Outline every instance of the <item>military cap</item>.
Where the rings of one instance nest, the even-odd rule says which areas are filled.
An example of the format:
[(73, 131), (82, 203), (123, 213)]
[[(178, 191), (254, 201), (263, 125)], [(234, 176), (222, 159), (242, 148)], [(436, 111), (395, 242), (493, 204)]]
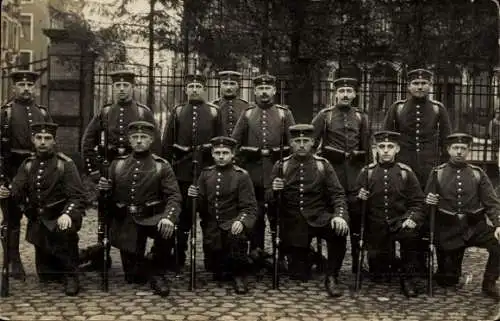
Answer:
[(133, 84), (135, 80), (135, 76), (136, 76), (134, 72), (125, 70), (118, 70), (120, 71), (116, 71), (112, 72), (109, 74), (111, 78), (113, 83), (118, 82), (128, 82)]
[(449, 145), (457, 143), (470, 145), (473, 141), (473, 137), (471, 135), (464, 133), (454, 133), (448, 136), (447, 136), (445, 141), (447, 145)]
[(276, 82), (276, 77), (268, 74), (263, 74), (253, 78), (253, 84), (254, 86), (265, 85), (270, 85), (275, 86)]
[(40, 133), (46, 133), (50, 134), (55, 137), (57, 132), (58, 124), (49, 122), (39, 122), (37, 123), (32, 123), (30, 127), (33, 135)]
[(289, 127), (289, 132), (292, 138), (303, 137), (313, 137), (314, 131), (314, 126), (310, 124), (297, 124)]
[(346, 87), (350, 87), (357, 88), (359, 85), (359, 83), (357, 79), (353, 78), (338, 78), (333, 81), (335, 88)]
[(129, 124), (127, 128), (128, 134), (129, 135), (131, 135), (137, 133), (143, 133), (148, 134), (154, 137), (155, 125), (149, 122), (145, 121), (135, 121), (130, 123)]
[(218, 136), (211, 139), (210, 142), (212, 146), (212, 148), (217, 147), (224, 147), (235, 148), (237, 144), (237, 141), (234, 139), (230, 137), (224, 136)]
[(207, 80), (206, 76), (198, 72), (193, 73), (188, 74), (184, 77), (184, 81), (185, 85), (196, 82), (201, 84), (205, 85)]
[(416, 69), (409, 71), (407, 74), (408, 81), (410, 82), (414, 80), (421, 79), (431, 81), (433, 76), (433, 72), (429, 70), (425, 69)]
[(392, 131), (379, 131), (375, 133), (374, 132), (373, 136), (376, 143), (385, 142), (398, 142), (400, 135), (400, 133)]
[(39, 72), (35, 72), (28, 70), (20, 70), (10, 73), (10, 77), (14, 83), (21, 82), (19, 81), (24, 81), (35, 82), (40, 76)]
[(242, 74), (238, 72), (229, 70), (225, 70), (227, 71), (220, 71), (218, 74), (220, 80), (227, 80), (240, 81), (241, 79)]

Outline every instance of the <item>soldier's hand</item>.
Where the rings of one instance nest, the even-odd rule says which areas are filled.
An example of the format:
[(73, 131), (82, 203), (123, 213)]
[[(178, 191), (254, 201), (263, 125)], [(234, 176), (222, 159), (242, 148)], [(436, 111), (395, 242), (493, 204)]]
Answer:
[(10, 189), (5, 186), (1, 185), (3, 186), (0, 186), (0, 199), (2, 199), (9, 198), (11, 194)]
[(343, 218), (339, 217), (334, 217), (331, 221), (331, 225), (333, 230), (335, 231), (337, 235), (343, 236), (348, 234), (349, 230), (348, 224), (347, 223)]
[(111, 180), (104, 178), (106, 177), (101, 177), (99, 180), (98, 185), (97, 185), (99, 190), (110, 190), (112, 186), (111, 184)]
[(231, 229), (231, 233), (234, 235), (236, 235), (240, 234), (243, 230), (244, 226), (243, 225), (240, 221), (235, 221), (232, 225)]
[(439, 196), (438, 194), (428, 193), (425, 200), (426, 204), (431, 205), (438, 205), (439, 201)]
[(168, 219), (166, 218), (162, 218), (159, 222), (157, 226), (159, 232), (164, 239), (166, 239), (170, 238), (173, 234), (175, 227), (174, 223)]
[(284, 180), (281, 178), (275, 178), (272, 183), (272, 189), (275, 191), (283, 190), (284, 188)]
[(358, 193), (357, 198), (358, 198), (365, 201), (368, 200), (369, 196), (369, 191), (363, 188), (361, 188)]
[(57, 220), (57, 224), (60, 230), (63, 231), (67, 229), (71, 228), (72, 222), (71, 217), (67, 214), (62, 214)]
[(192, 185), (190, 185), (188, 189), (188, 196), (193, 197), (198, 197), (199, 193), (199, 189), (198, 186)]
[(93, 183), (97, 184), (100, 178), (100, 172), (98, 171), (94, 171), (89, 174), (89, 177)]
[(494, 232), (494, 236), (499, 242), (500, 240), (500, 227), (497, 227)]
[(402, 224), (402, 228), (405, 229), (403, 228), (413, 229), (417, 226), (416, 222), (409, 218), (407, 218)]

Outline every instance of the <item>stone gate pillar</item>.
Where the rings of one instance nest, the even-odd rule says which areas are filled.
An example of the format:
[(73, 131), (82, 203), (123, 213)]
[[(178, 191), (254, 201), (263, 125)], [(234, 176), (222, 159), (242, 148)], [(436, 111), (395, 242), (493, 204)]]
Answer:
[(55, 122), (59, 124), (57, 141), (59, 150), (77, 160), (80, 149), (81, 138), (92, 114), (93, 104), (94, 72), (95, 55), (87, 50), (88, 46), (82, 39), (75, 39), (66, 29), (44, 29), (44, 34), (51, 39), (48, 51), (48, 108)]

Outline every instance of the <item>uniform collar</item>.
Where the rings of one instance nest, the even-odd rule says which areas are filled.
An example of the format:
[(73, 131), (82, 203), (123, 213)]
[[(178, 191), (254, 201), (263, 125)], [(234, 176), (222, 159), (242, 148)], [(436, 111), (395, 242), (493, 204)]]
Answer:
[(144, 159), (150, 156), (151, 155), (151, 151), (149, 149), (148, 151), (140, 152), (133, 152), (132, 155), (135, 159)]
[(17, 103), (24, 105), (28, 105), (32, 104), (34, 100), (32, 99), (28, 99), (16, 98), (13, 100)]
[(231, 163), (228, 164), (224, 166), (217, 166), (216, 164), (216, 169), (222, 172), (225, 171), (226, 171), (233, 168), (233, 164)]
[(314, 158), (313, 154), (311, 152), (309, 155), (303, 156), (299, 156), (299, 155), (294, 153), (293, 155), (292, 153), (292, 158), (296, 161), (300, 163), (306, 163), (310, 161)]
[(223, 96), (223, 100), (228, 101), (234, 100), (236, 99), (236, 95), (232, 95), (230, 96)]
[(262, 109), (269, 109), (274, 106), (274, 103), (272, 102), (270, 103), (261, 103), (257, 104), (258, 107)]
[(344, 105), (336, 104), (335, 107), (339, 110), (343, 112), (348, 112), (354, 108), (350, 105)]
[(55, 155), (55, 151), (51, 151), (53, 152), (48, 152), (38, 153), (37, 151), (36, 156), (39, 160), (40, 160), (44, 161), (53, 158)]
[(459, 163), (453, 162), (451, 161), (452, 160), (448, 161), (449, 166), (456, 169), (460, 169), (464, 168), (468, 166), (468, 163), (467, 162), (463, 162)]
[(393, 161), (394, 162), (390, 162), (378, 163), (379, 167), (386, 169), (392, 168), (396, 163)]

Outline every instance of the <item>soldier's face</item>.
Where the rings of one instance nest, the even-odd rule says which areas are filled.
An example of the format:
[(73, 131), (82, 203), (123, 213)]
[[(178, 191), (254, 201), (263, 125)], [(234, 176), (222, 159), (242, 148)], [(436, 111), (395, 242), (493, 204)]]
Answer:
[(276, 93), (276, 87), (271, 85), (259, 85), (255, 87), (254, 91), (256, 100), (259, 102), (266, 103), (272, 102)]
[(237, 94), (239, 87), (239, 85), (237, 81), (231, 80), (222, 80), (220, 83), (220, 89), (223, 96), (234, 96)]
[(32, 136), (32, 142), (34, 146), (36, 151), (39, 153), (44, 153), (51, 152), (54, 150), (55, 146), (55, 139), (53, 135), (48, 133), (36, 133), (36, 134)]
[(129, 135), (129, 139), (130, 145), (134, 152), (141, 152), (148, 151), (154, 140), (152, 136), (148, 134), (144, 133), (132, 133), (134, 134)]
[(200, 101), (204, 99), (205, 89), (204, 85), (200, 83), (196, 82), (192, 83), (190, 83), (186, 85), (186, 87), (185, 91), (189, 101)]
[(468, 144), (460, 143), (455, 143), (448, 146), (447, 150), (451, 161), (457, 163), (461, 163), (465, 162), (469, 153), (469, 146)]
[(231, 148), (227, 147), (214, 147), (212, 150), (212, 156), (217, 166), (225, 166), (231, 163), (233, 159), (234, 155), (234, 151)]
[(350, 106), (356, 97), (356, 92), (354, 88), (350, 87), (338, 87), (335, 92), (335, 97), (338, 105)]
[(27, 81), (20, 81), (15, 83), (14, 88), (16, 98), (27, 100), (33, 99), (35, 87), (33, 82)]
[(298, 138), (293, 138), (290, 143), (293, 153), (294, 153), (300, 156), (304, 156), (309, 155), (312, 151), (312, 147), (313, 149), (314, 142), (313, 138), (307, 137), (296, 137)]
[(129, 82), (116, 82), (114, 83), (113, 84), (113, 88), (116, 100), (122, 102), (128, 101), (133, 98), (132, 97), (132, 93), (133, 87), (131, 83)]
[(378, 156), (379, 162), (382, 163), (388, 163), (393, 162), (397, 153), (399, 152), (400, 148), (399, 144), (392, 142), (381, 142), (376, 145), (376, 149)]
[(413, 97), (419, 98), (423, 98), (427, 96), (428, 96), (429, 93), (431, 88), (431, 82), (427, 80), (423, 79), (418, 79), (411, 81), (408, 86), (408, 89), (410, 93)]

